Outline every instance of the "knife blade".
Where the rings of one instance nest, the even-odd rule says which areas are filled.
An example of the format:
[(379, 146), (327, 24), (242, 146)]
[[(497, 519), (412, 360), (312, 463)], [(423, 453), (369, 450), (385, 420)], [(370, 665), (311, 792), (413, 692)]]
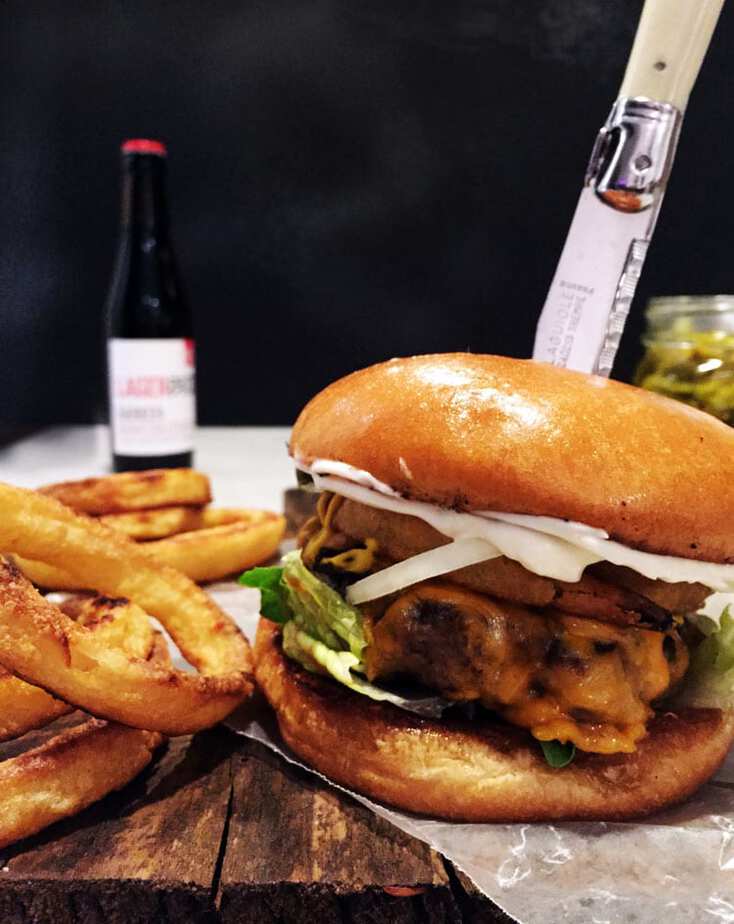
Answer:
[(724, 0), (646, 0), (620, 94), (596, 139), (572, 223), (537, 326), (533, 358), (561, 366), (606, 376), (610, 374), (659, 212), (673, 160), (687, 100), (709, 44)]

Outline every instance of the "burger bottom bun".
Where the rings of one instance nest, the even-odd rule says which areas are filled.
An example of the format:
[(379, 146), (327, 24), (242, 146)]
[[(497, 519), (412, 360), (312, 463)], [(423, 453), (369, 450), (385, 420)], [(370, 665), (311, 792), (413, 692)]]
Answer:
[(539, 745), (523, 730), (491, 718), (475, 721), (425, 719), (388, 704), (373, 701), (329, 679), (306, 671), (282, 653), (279, 627), (261, 617), (255, 643), (256, 679), (275, 711), (284, 740), (297, 755), (337, 783), (404, 810), (457, 821), (510, 822), (578, 820), (622, 820), (646, 815), (688, 797), (718, 769), (734, 739), (734, 713), (713, 709), (686, 709), (658, 714), (649, 725), (649, 733), (633, 754), (601, 755), (578, 752), (572, 765), (555, 770), (545, 762)]

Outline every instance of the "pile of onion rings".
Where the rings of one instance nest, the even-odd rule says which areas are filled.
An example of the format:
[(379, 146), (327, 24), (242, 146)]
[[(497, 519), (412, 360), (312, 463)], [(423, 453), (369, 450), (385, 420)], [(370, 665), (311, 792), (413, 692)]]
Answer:
[[(165, 740), (164, 735), (93, 718), (56, 733), (42, 744), (0, 763), (0, 848), (35, 833), (56, 821), (74, 814), (133, 779), (152, 759), (155, 751)], [(123, 599), (87, 596), (69, 599), (60, 606), (81, 627), (109, 645), (117, 645), (130, 656), (156, 662), (163, 666), (170, 662), (167, 646), (141, 609)], [(72, 706), (0, 668), (0, 741), (21, 737), (31, 730), (49, 725), (72, 710)]]
[[(161, 515), (174, 531), (160, 537), (162, 518), (154, 517), (158, 539), (137, 543), (107, 519), (121, 515), (129, 525), (139, 516), (142, 494), (137, 480), (118, 476), (86, 482), (80, 494), (72, 483), (35, 492), (0, 483), (0, 742), (59, 721), (73, 709), (82, 709), (89, 717), (31, 750), (0, 763), (0, 847), (31, 834), (58, 819), (71, 815), (132, 779), (150, 760), (167, 735), (190, 734), (218, 723), (253, 692), (252, 661), (249, 645), (234, 623), (192, 579), (165, 563), (152, 547), (168, 540), (186, 546), (185, 536), (247, 523), (250, 529), (267, 525), (276, 547), (283, 530), (278, 516), (261, 512), (216, 512), (196, 506), (209, 496), (208, 480), (189, 472), (182, 481), (165, 478), (153, 480), (157, 498), (189, 513)], [(70, 585), (91, 589), (100, 596), (74, 596), (56, 604), (41, 594), (15, 563), (29, 561), (68, 577)], [(173, 668), (164, 636), (153, 629), (148, 616), (155, 617), (196, 672)], [(100, 513), (94, 518), (68, 508), (54, 494)], [(263, 560), (261, 545), (250, 535), (248, 554)], [(201, 530), (178, 534), (175, 523), (202, 524)], [(109, 486), (113, 478), (122, 488), (116, 496)]]
[[(93, 514), (104, 524), (128, 536), (141, 544), (141, 549), (156, 560), (179, 570), (198, 583), (207, 583), (240, 573), (273, 557), (283, 536), (285, 525), (283, 517), (267, 511), (235, 508), (217, 508), (202, 506), (212, 497), (207, 475), (188, 469), (121, 473), (104, 477), (50, 485), (39, 489), (42, 493), (57, 498), (77, 512)], [(91, 589), (79, 577), (55, 565), (18, 555), (16, 563), (35, 584), (48, 589), (65, 590)]]

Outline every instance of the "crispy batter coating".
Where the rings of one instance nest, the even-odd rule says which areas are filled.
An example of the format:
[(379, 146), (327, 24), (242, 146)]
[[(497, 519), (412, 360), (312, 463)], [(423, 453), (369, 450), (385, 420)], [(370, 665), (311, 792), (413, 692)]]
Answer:
[(201, 673), (195, 675), (173, 671), (162, 671), (98, 643), (36, 593), (27, 582), (5, 562), (0, 572), (4, 592), (0, 601), (0, 663), (14, 673), (99, 716), (174, 734), (197, 730), (220, 721), (252, 691), (250, 647), (233, 621), (199, 588), (184, 575), (157, 562), (126, 537), (42, 494), (0, 484), (0, 548), (51, 563), (110, 597), (126, 596), (161, 621), (187, 660)]
[(240, 520), (225, 524), (177, 534), (160, 540), (148, 542), (141, 546), (141, 550), (162, 564), (172, 567), (185, 574), (194, 581), (202, 583), (215, 581), (243, 571), (270, 559), (276, 552), (285, 530), (285, 517), (264, 511), (243, 511)]
[(74, 815), (114, 790), (120, 789), (138, 774), (151, 760), (155, 750), (164, 740), (161, 735), (91, 718), (85, 723), (60, 733), (41, 746), (0, 763), (0, 848), (36, 833), (56, 821)]
[(117, 473), (109, 476), (65, 482), (44, 486), (38, 491), (57, 499), (78, 512), (97, 515), (176, 505), (201, 505), (211, 502), (210, 482), (206, 474), (190, 469), (179, 468)]
[[(96, 638), (101, 644), (118, 647), (132, 657), (148, 659), (153, 656), (157, 637), (146, 614), (138, 607), (124, 599), (114, 599), (97, 596), (78, 596), (61, 603), (60, 609)], [(43, 690), (14, 676), (0, 667), (0, 741), (18, 737), (30, 730), (44, 726), (70, 711), (72, 707)]]
[(240, 670), (218, 675), (192, 674), (130, 656), (120, 649), (108, 647), (92, 633), (80, 626), (40, 595), (20, 572), (5, 559), (0, 558), (0, 664), (16, 675), (51, 692), (58, 697), (96, 716), (113, 720), (138, 728), (148, 727), (171, 735), (191, 733), (215, 724), (232, 711), (248, 691), (248, 677)]
[[(161, 564), (175, 569), (198, 583), (212, 582), (236, 574), (270, 559), (276, 552), (285, 530), (285, 518), (274, 513), (258, 510), (225, 510), (207, 509), (196, 514), (199, 521), (220, 524), (169, 535), (162, 539), (141, 542), (139, 547), (142, 552)], [(73, 590), (92, 589), (91, 578), (86, 580), (54, 565), (15, 556), (15, 562), (24, 574), (37, 586), (57, 590)], [(143, 513), (118, 515), (135, 519)], [(150, 513), (167, 514), (166, 509)], [(163, 521), (156, 521), (154, 525), (163, 527)], [(113, 517), (105, 517), (101, 520), (107, 523)], [(133, 525), (128, 521), (128, 529)]]
[(100, 517), (101, 522), (127, 535), (137, 541), (154, 540), (189, 531), (198, 530), (240, 522), (252, 521), (261, 512), (243, 508), (225, 508), (178, 506), (168, 506), (151, 509), (143, 509), (126, 513), (109, 514)]

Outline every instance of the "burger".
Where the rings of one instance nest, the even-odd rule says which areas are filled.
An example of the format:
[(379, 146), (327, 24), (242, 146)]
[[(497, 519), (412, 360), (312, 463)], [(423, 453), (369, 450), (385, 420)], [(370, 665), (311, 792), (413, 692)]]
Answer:
[(318, 493), (315, 515), (300, 530), (298, 545), (277, 568), (256, 568), (241, 580), (262, 590), (262, 615), (255, 644), (256, 676), (291, 750), (333, 781), (400, 808), (452, 820), (509, 821), (634, 818), (686, 798), (716, 771), (734, 739), (734, 621), (719, 602), (734, 588), (734, 431), (705, 414), (631, 386), (539, 363), (485, 355), (453, 354), (397, 359), (356, 372), (328, 386), (304, 408), (294, 427), (289, 447), (303, 488)]

